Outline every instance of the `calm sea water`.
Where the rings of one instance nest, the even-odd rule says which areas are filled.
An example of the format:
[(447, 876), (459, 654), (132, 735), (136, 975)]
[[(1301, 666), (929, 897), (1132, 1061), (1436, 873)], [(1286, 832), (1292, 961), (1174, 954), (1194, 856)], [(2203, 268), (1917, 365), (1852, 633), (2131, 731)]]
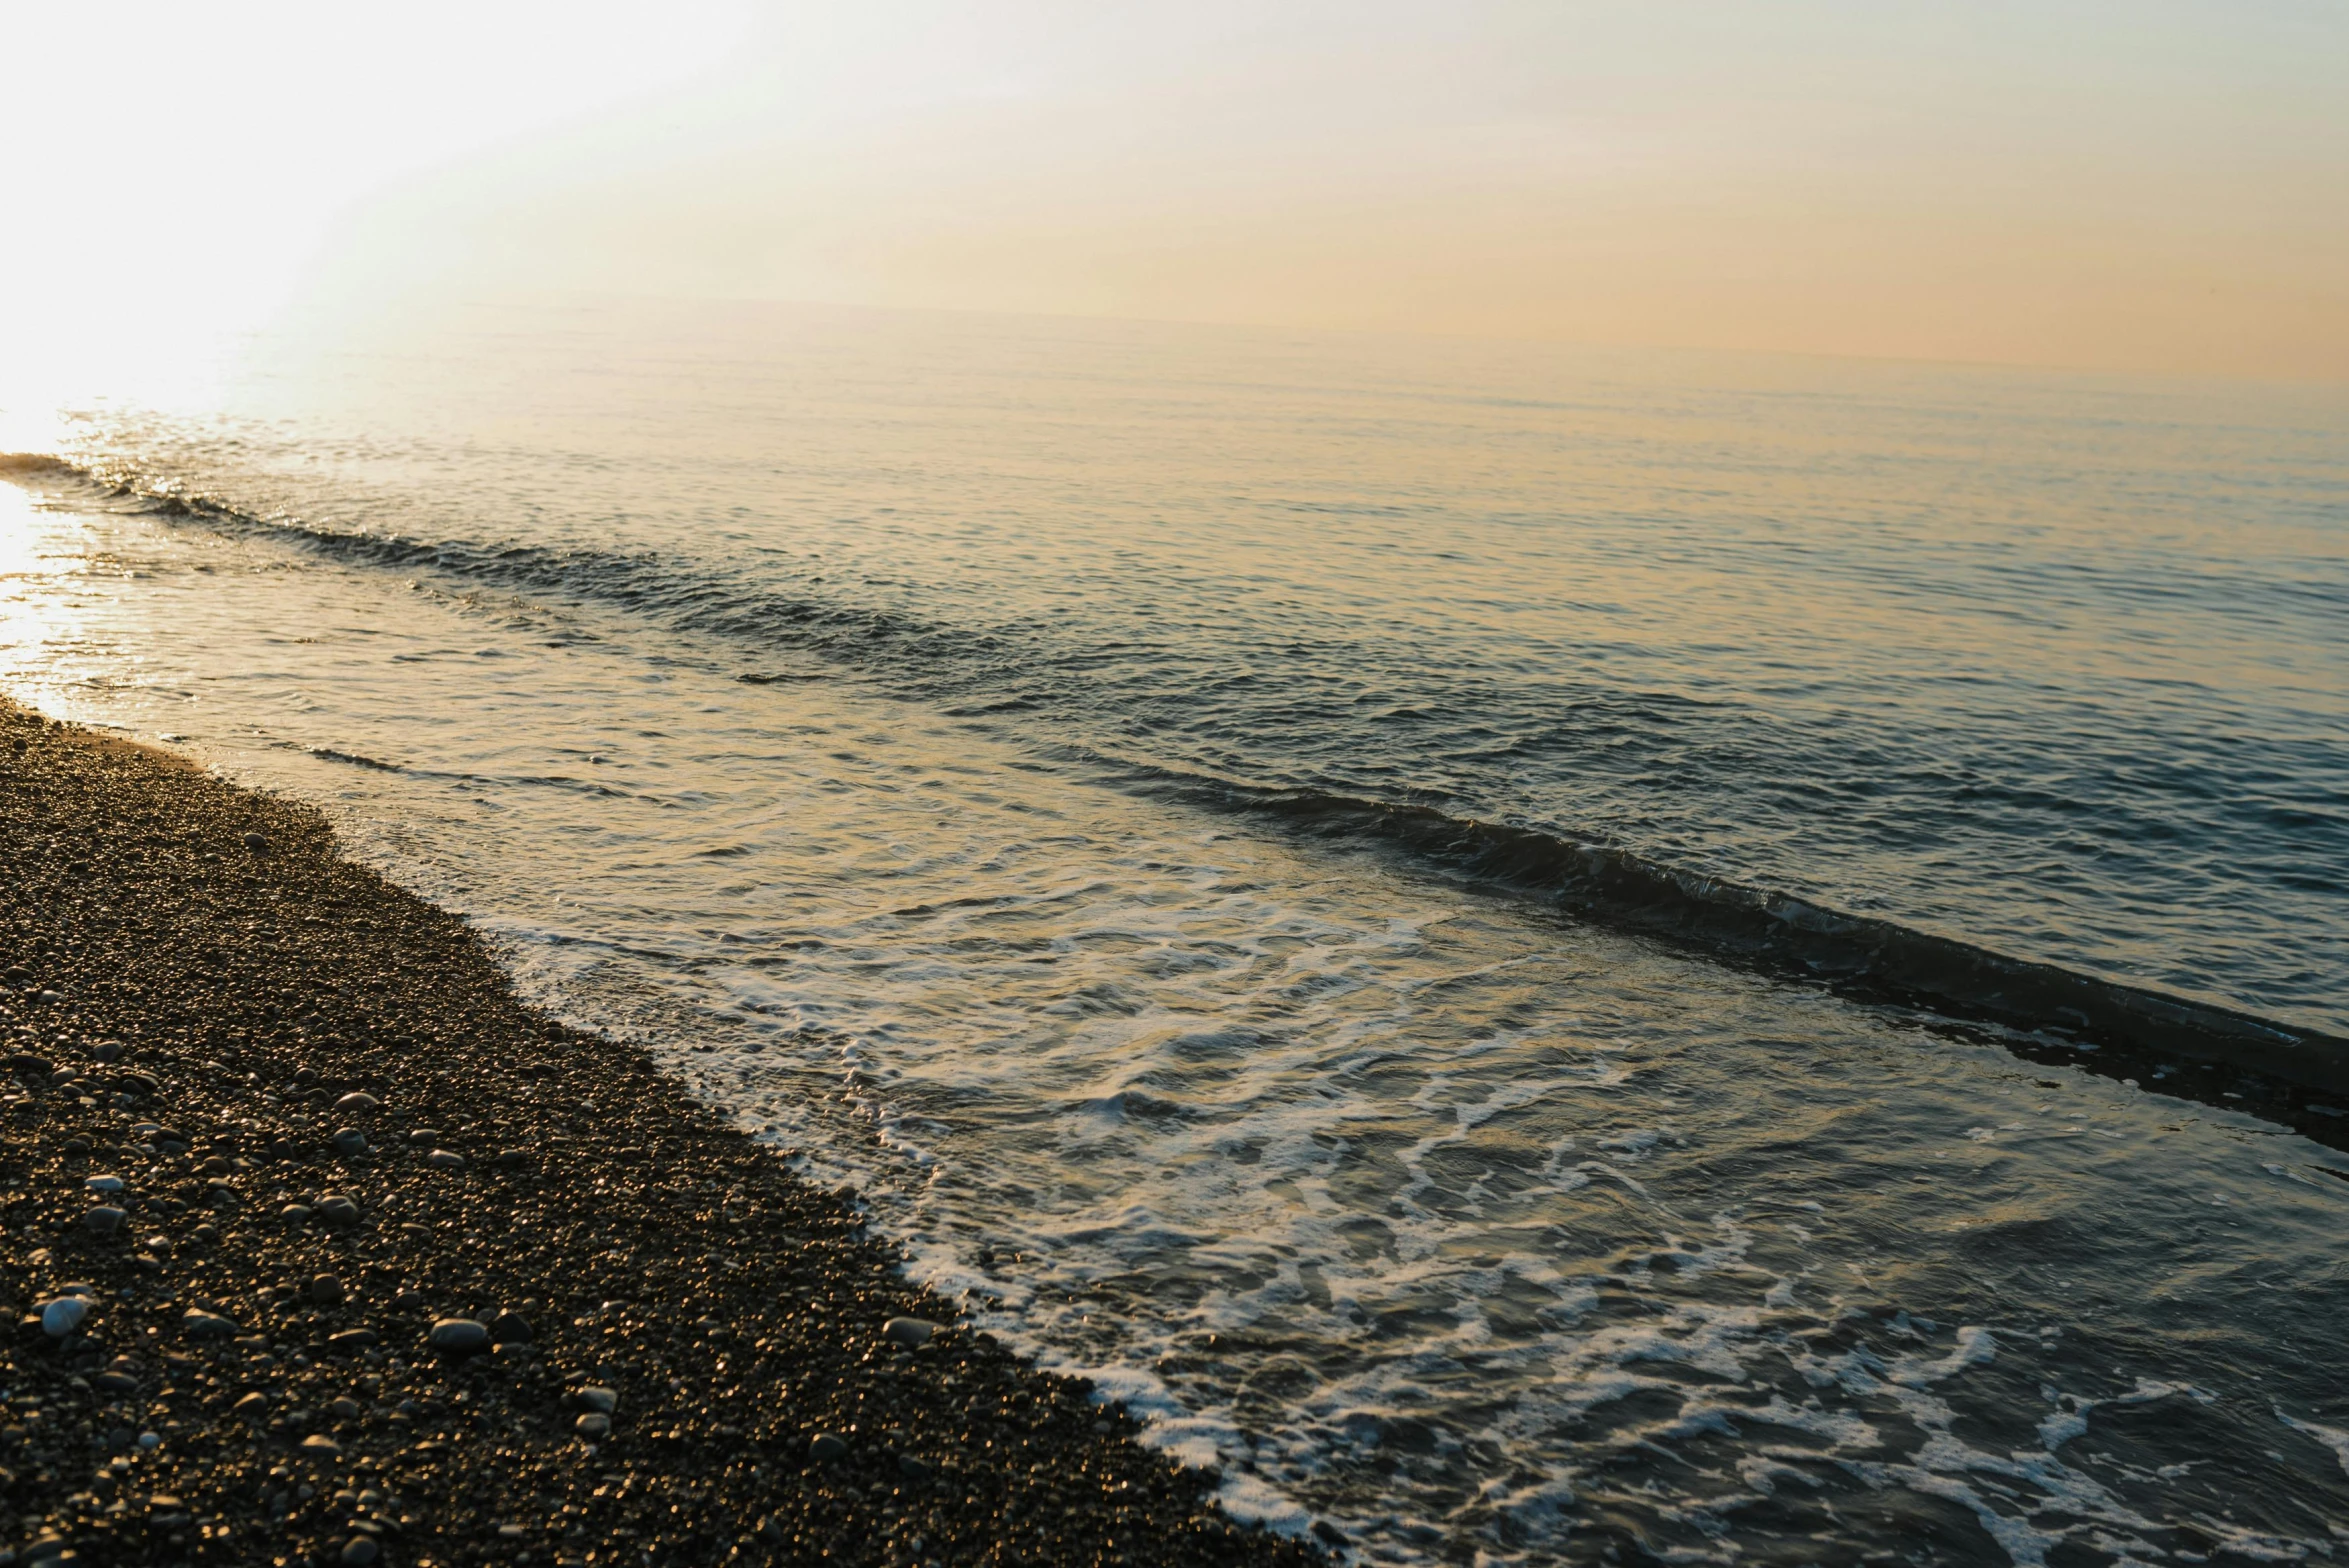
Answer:
[(206, 392), (71, 406), (0, 498), (0, 682), (45, 709), (182, 744), (232, 775), (319, 801), (365, 856), (480, 922), (530, 991), (579, 1020), (640, 1035), (823, 1179), (855, 1179), (923, 1277), (1019, 1342), (1156, 1415), (1159, 1441), (1226, 1470), (1228, 1502), (1294, 1529), (1319, 1519), (1375, 1562), (1601, 1559), (2086, 1563), (2332, 1555), (2349, 1542), (2348, 1160), (2247, 1115), (2008, 1055), (1982, 1034), (1703, 951), (1440, 849), (1498, 825), (1564, 863), (1595, 847), (1699, 908), (1768, 895), (2310, 1033), (2349, 1034), (2349, 394), (1984, 372), (961, 318), (633, 308), (449, 313), (387, 337), (253, 343)]

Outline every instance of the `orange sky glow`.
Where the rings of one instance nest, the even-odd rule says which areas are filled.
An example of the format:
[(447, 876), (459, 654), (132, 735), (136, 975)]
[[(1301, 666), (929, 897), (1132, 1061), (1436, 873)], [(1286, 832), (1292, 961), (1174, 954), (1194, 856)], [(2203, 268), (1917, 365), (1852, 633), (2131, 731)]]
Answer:
[(18, 353), (79, 362), (318, 304), (347, 310), (420, 292), (754, 298), (2333, 379), (2349, 374), (2349, 10), (2311, 0), (1988, 3), (1491, 0), (1082, 5), (1055, 0), (880, 0), (855, 8), (731, 0), (315, 7), (251, 0), (194, 10), (135, 1), (122, 7), (26, 6), (0, 130), (14, 208), (0, 250)]

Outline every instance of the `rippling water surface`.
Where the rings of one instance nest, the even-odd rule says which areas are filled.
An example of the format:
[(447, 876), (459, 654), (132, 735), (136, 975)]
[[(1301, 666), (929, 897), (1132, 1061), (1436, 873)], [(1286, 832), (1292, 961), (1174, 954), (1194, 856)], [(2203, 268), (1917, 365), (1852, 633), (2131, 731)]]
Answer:
[(531, 990), (584, 1021), (638, 1032), (824, 1179), (854, 1178), (926, 1277), (1008, 1335), (1154, 1413), (1162, 1442), (1225, 1467), (1231, 1504), (1294, 1527), (1319, 1519), (1377, 1562), (1599, 1559), (2086, 1563), (2310, 1558), (2349, 1550), (2347, 1159), (2251, 1116), (2008, 1054), (1993, 1037), (1656, 943), (1318, 820), (1223, 808), (1201, 782), (1435, 810), (1619, 851), (1692, 885), (1753, 887), (2314, 1032), (2347, 1031), (2349, 402), (2328, 393), (1071, 325), (740, 311), (465, 315), (385, 345), (266, 349), (204, 401), (79, 408), (0, 500), (0, 681), (48, 710), (175, 740), (234, 775), (319, 801), (367, 857), (481, 922)]

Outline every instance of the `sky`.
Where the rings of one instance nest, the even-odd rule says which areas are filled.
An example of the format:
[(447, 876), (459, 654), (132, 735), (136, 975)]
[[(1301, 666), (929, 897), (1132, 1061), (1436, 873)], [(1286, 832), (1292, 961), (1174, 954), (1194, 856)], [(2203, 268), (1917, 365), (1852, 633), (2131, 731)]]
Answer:
[(0, 151), (12, 203), (0, 229), (0, 297), (10, 301), (12, 353), (88, 361), (297, 309), (367, 310), (419, 294), (748, 298), (2349, 380), (2349, 4), (2341, 0), (1639, 0), (1153, 0), (858, 0), (571, 0), (50, 4), (12, 0)]

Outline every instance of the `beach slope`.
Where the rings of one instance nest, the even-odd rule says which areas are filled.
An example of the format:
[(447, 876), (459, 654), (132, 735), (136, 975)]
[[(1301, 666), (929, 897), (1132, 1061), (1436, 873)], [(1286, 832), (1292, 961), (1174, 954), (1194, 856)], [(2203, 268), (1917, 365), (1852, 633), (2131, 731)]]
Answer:
[(232, 787), (173, 758), (0, 706), (0, 1205), (0, 1310), (0, 1563), (455, 1564), (1308, 1562), (1312, 1547), (1239, 1526), (1209, 1504), (1213, 1480), (1139, 1447), (1130, 1420), (955, 1323), (952, 1306), (909, 1285), (844, 1195), (817, 1192), (630, 1049), (562, 1027), (523, 1006), (466, 924), (340, 858), (325, 822), (309, 809)]

